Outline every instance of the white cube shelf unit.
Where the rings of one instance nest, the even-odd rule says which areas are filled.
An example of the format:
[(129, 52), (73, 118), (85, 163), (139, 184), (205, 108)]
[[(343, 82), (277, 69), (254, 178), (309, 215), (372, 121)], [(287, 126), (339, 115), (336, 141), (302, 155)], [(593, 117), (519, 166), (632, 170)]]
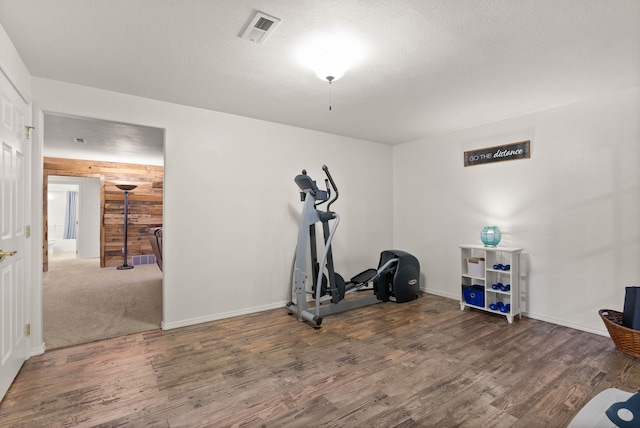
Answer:
[[(468, 307), (506, 316), (508, 322), (512, 323), (515, 315), (521, 316), (520, 302), (521, 298), (520, 291), (520, 255), (523, 248), (496, 247), (486, 247), (479, 245), (461, 245), (461, 295), (460, 306), (462, 311)], [(469, 267), (469, 259), (484, 259), (484, 269), (478, 269), (477, 264), (471, 263), (471, 273)], [(505, 266), (510, 265), (508, 270), (502, 269), (499, 265)], [(505, 286), (506, 290), (498, 287), (499, 283)]]

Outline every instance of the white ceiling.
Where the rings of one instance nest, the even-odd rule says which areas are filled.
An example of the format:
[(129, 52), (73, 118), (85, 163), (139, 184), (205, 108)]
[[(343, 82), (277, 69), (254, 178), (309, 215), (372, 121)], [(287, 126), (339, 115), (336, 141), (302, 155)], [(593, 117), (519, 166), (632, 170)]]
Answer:
[[(87, 118), (45, 113), (44, 132), (44, 156), (53, 157), (130, 163), (162, 166), (164, 162), (163, 146), (164, 142), (164, 130), (156, 128)], [(75, 141), (80, 137), (85, 141)]]
[[(399, 0), (387, 1), (337, 0), (103, 0), (0, 0), (0, 21), (32, 75), (317, 130), (389, 144), (395, 144), (560, 105), (625, 88), (640, 86), (640, 0)], [(328, 111), (329, 86), (298, 60), (298, 54), (318, 35), (345, 32), (362, 43), (361, 59), (339, 80), (332, 84), (332, 111)], [(283, 20), (262, 46), (238, 37), (257, 10)]]

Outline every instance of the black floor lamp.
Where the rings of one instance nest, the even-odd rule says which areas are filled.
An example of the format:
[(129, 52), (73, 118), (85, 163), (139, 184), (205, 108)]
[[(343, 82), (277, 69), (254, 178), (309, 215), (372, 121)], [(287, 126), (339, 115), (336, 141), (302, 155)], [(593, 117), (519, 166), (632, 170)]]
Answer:
[(117, 184), (116, 187), (124, 191), (124, 238), (123, 265), (117, 267), (118, 270), (122, 270), (133, 269), (134, 266), (127, 263), (128, 258), (127, 255), (128, 229), (128, 193), (137, 187), (136, 185), (126, 184)]

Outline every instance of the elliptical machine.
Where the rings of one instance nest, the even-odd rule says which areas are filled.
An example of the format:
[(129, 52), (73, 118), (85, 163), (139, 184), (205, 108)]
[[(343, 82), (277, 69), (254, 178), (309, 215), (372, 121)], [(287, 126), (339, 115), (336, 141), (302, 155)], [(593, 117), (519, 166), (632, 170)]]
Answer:
[[(319, 189), (315, 181), (308, 176), (305, 170), (294, 178), (301, 191), (300, 196), (304, 204), (292, 272), (290, 301), (286, 304), (290, 315), (297, 314), (299, 321), (307, 321), (313, 324), (314, 328), (319, 329), (324, 316), (384, 301), (407, 302), (418, 298), (420, 265), (417, 259), (409, 253), (398, 250), (386, 250), (381, 253), (377, 269), (367, 269), (347, 281), (334, 270), (332, 247), (332, 241), (341, 217), (329, 208), (339, 197), (338, 189), (326, 165), (322, 168), (326, 175), (325, 184), (326, 190)], [(316, 231), (317, 222), (322, 224), (324, 246), (320, 260), (318, 258)], [(309, 260), (307, 250), (310, 256), (312, 281), (311, 290), (307, 289), (307, 270)], [(350, 293), (372, 291), (370, 295), (346, 298)], [(325, 212), (317, 208), (328, 201)], [(331, 188), (336, 193), (331, 201)]]

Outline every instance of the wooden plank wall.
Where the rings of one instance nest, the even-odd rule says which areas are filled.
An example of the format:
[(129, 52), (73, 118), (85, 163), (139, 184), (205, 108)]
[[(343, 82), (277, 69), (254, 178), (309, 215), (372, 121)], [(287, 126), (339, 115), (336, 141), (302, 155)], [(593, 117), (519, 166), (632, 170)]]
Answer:
[(151, 228), (162, 226), (163, 183), (164, 167), (157, 166), (44, 157), (43, 192), (44, 219), (43, 270), (48, 271), (48, 232), (47, 228), (48, 218), (48, 175), (100, 178), (101, 192), (100, 222), (101, 226), (100, 263), (101, 267), (114, 267), (123, 264), (124, 212), (124, 192), (116, 187), (118, 183), (134, 184), (139, 187), (129, 192), (128, 229), (128, 263), (131, 264), (131, 255), (153, 254), (148, 234)]

